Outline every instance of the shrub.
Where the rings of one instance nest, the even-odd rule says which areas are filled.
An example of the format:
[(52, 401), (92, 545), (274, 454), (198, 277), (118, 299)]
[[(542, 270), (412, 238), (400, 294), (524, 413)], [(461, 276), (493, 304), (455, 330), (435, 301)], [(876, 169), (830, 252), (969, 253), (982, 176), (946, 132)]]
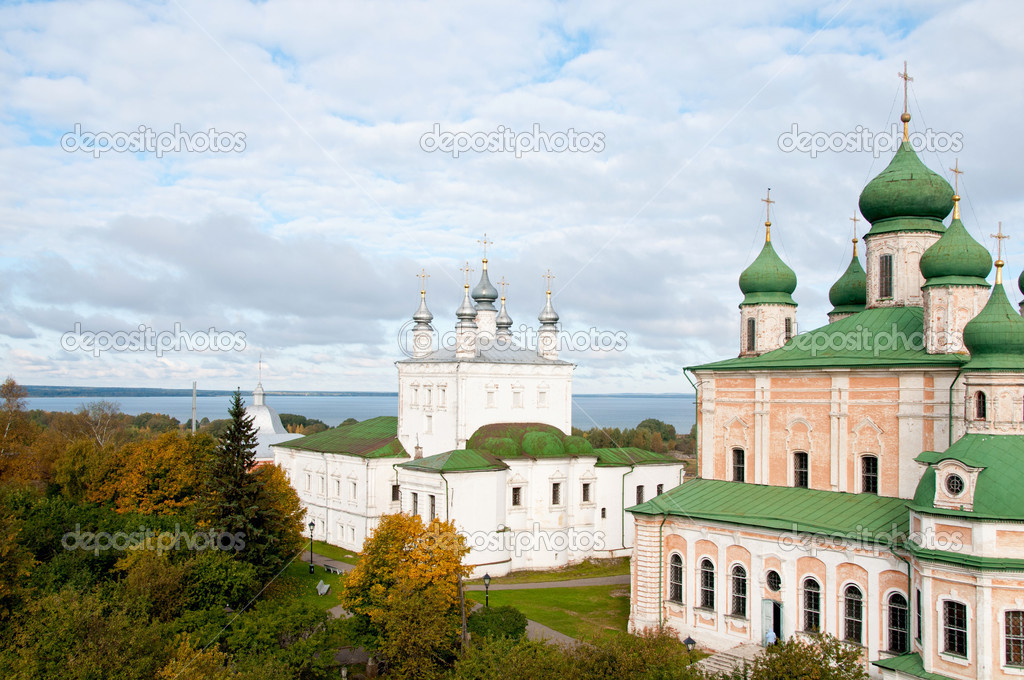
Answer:
[(514, 607), (506, 605), (492, 608), (487, 607), (478, 609), (468, 618), (467, 625), (468, 630), (475, 636), (499, 638), (510, 638), (517, 639), (524, 636), (527, 628), (527, 619), (524, 614)]

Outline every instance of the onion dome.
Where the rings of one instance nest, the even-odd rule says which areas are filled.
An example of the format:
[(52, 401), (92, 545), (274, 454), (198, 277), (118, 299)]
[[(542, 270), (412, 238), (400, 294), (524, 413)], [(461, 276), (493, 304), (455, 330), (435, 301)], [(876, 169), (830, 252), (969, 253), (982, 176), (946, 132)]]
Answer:
[(488, 261), (484, 257), (481, 277), (479, 283), (472, 289), (472, 297), (476, 304), (476, 309), (495, 311), (494, 303), (498, 298), (498, 291), (491, 283), (488, 276), (487, 265)]
[(996, 281), (988, 302), (981, 312), (964, 326), (963, 337), (964, 344), (972, 359), (964, 366), (965, 370), (1001, 369), (1024, 370), (1024, 318), (1013, 308), (1006, 295), (1001, 278), (1002, 261), (997, 259), (996, 266), (997, 272)]
[(1024, 272), (1023, 270), (1018, 279), (1018, 289), (1022, 292), (1020, 293), (1024, 294)]
[(855, 240), (854, 251), (850, 264), (844, 273), (833, 285), (829, 291), (829, 301), (835, 306), (831, 314), (844, 313), (856, 313), (864, 310), (867, 302), (867, 287), (866, 273), (860, 263), (857, 253)]
[(457, 324), (457, 328), (476, 328), (475, 318), (477, 312), (470, 299), (470, 292), (468, 284), (466, 284), (464, 298), (462, 303), (456, 312), (456, 317), (460, 320)]
[(429, 330), (430, 326), (429, 325), (433, 319), (433, 316), (427, 307), (425, 300), (425, 290), (421, 290), (421, 300), (418, 308), (412, 318), (416, 323), (415, 330)]
[(547, 298), (546, 305), (540, 313), (538, 319), (542, 326), (554, 326), (559, 321), (559, 317), (553, 308), (551, 300), (551, 291), (547, 289)]
[(920, 260), (921, 273), (927, 281), (925, 287), (945, 285), (975, 285), (988, 287), (987, 278), (992, 268), (992, 259), (988, 250), (975, 240), (969, 233), (959, 218), (958, 210), (954, 210), (954, 217), (942, 237), (925, 251)]
[(928, 169), (921, 161), (908, 141), (903, 141), (889, 165), (866, 185), (860, 196), (859, 205), (861, 213), (872, 225), (869, 235), (900, 231), (929, 231), (941, 233), (945, 230), (942, 221), (950, 212), (953, 206), (953, 189), (944, 178)]
[(498, 334), (510, 334), (510, 330), (513, 324), (511, 317), (507, 314), (505, 303), (505, 297), (501, 296), (501, 307), (495, 322)]
[(769, 235), (761, 252), (751, 265), (744, 270), (739, 279), (739, 287), (745, 297), (741, 305), (764, 303), (772, 303), (797, 305), (792, 296), (797, 284), (795, 272), (785, 264), (772, 247)]

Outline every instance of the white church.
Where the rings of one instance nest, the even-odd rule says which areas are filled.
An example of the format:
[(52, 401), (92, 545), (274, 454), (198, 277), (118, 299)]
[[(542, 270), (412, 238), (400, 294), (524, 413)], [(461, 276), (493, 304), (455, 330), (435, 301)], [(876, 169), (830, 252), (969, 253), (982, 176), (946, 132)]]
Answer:
[(536, 348), (525, 347), (511, 336), (512, 320), (489, 277), (485, 256), (479, 283), (470, 291), (467, 264), (463, 300), (455, 315), (454, 346), (446, 348), (433, 327), (424, 286), (413, 320), (411, 357), (397, 362), (399, 386), (398, 417), (379, 417), (273, 445), (274, 461), (284, 468), (315, 525), (315, 538), (357, 551), (383, 514), (404, 512), (454, 521), (472, 549), (466, 560), (477, 574), (503, 575), (513, 570), (561, 567), (591, 557), (626, 556), (632, 549), (632, 532), (625, 508), (643, 502), (682, 482), (683, 464), (672, 456), (629, 447), (594, 450), (584, 438), (571, 435), (573, 364), (559, 358), (559, 318), (553, 307), (550, 288), (540, 316)]

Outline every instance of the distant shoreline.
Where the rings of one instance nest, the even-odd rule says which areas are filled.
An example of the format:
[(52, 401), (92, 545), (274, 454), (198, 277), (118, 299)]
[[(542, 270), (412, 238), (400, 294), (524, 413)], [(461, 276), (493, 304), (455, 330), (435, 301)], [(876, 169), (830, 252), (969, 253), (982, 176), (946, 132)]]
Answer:
[[(100, 387), (25, 385), (28, 398), (50, 398), (54, 397), (85, 398), (150, 397), (180, 397), (193, 395), (191, 389), (120, 387)], [(369, 397), (397, 397), (398, 392), (370, 391), (303, 391), (269, 390), (264, 393), (269, 396), (301, 396), (324, 397), (346, 396)], [(581, 393), (573, 396), (580, 397), (641, 398), (694, 398), (692, 393)], [(206, 397), (230, 396), (234, 390), (219, 390), (199, 389), (196, 396)], [(251, 394), (251, 390), (242, 390), (243, 395)]]

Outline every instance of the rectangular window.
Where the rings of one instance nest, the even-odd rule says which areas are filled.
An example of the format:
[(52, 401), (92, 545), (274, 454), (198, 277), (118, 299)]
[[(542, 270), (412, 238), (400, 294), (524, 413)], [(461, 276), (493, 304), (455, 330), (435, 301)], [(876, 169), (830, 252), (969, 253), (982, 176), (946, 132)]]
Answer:
[(523, 408), (523, 395), (521, 390), (513, 391), (513, 408)]
[(319, 475), (318, 477), (319, 487), (319, 491), (322, 495), (325, 491), (325, 479), (323, 475)]
[(411, 393), (411, 405), (415, 407), (419, 405), (419, 388), (414, 386)]
[(355, 527), (349, 527), (349, 536), (350, 542), (355, 542), (356, 538), (355, 531)]
[(889, 254), (879, 256), (879, 298), (892, 298), (893, 294), (893, 256)]
[(335, 495), (340, 497), (341, 493), (341, 484), (340, 480), (335, 480)]
[(428, 387), (425, 390), (425, 399), (424, 404), (429, 407), (432, 403), (432, 388)]
[(740, 482), (745, 482), (745, 452), (741, 449), (733, 449), (733, 481)]
[(656, 495), (660, 495), (663, 493), (664, 489), (664, 484), (658, 484), (656, 487)]
[(436, 508), (436, 497), (433, 495), (429, 495), (429, 517), (431, 520), (435, 519), (437, 515)]
[(644, 486), (639, 484), (636, 488), (636, 504), (642, 504), (644, 501)]
[(551, 505), (556, 506), (561, 505), (561, 483), (553, 483), (551, 487)]
[(425, 434), (432, 434), (432, 415), (425, 415), (425, 428), (424, 430)]
[(356, 501), (357, 497), (357, 485), (355, 481), (351, 481), (350, 484), (350, 500)]
[(862, 493), (878, 494), (878, 458), (874, 456), (864, 456), (862, 459)]
[(1005, 622), (1005, 662), (1006, 666), (1024, 667), (1024, 611), (1007, 611)]
[(538, 407), (544, 408), (548, 406), (548, 402), (547, 391), (538, 391)]
[(411, 514), (415, 515), (419, 514), (418, 501), (418, 493), (414, 492), (411, 495)]
[(808, 454), (805, 452), (794, 452), (794, 487), (809, 488), (809, 467)]
[(512, 506), (517, 507), (522, 506), (522, 496), (521, 498), (522, 487), (512, 487), (512, 498), (511, 502)]
[(601, 510), (601, 518), (604, 519), (606, 518), (606, 508), (602, 507)]
[(944, 639), (943, 652), (967, 658), (967, 618), (966, 605), (957, 602), (945, 601), (944, 606)]
[(591, 490), (591, 483), (583, 483), (582, 488), (582, 502), (586, 503), (591, 502), (590, 492)]
[(786, 318), (784, 322), (785, 340), (787, 342), (792, 338), (793, 332), (793, 322), (792, 318)]
[(922, 641), (923, 629), (923, 615), (922, 598), (921, 589), (916, 589), (916, 608), (915, 612), (916, 616), (916, 639), (919, 643)]
[(748, 318), (746, 326), (747, 327), (746, 350), (748, 352), (754, 352), (756, 345), (756, 320), (753, 318)]
[(489, 408), (495, 408), (495, 393), (493, 389), (488, 389), (486, 396), (486, 406)]
[(446, 387), (438, 387), (438, 406), (443, 408), (446, 404)]
[(400, 501), (401, 497), (400, 492), (400, 485), (394, 483), (391, 488), (391, 500), (394, 502)]
[(305, 490), (309, 491), (310, 489), (311, 491), (311, 474), (307, 473), (305, 475)]

